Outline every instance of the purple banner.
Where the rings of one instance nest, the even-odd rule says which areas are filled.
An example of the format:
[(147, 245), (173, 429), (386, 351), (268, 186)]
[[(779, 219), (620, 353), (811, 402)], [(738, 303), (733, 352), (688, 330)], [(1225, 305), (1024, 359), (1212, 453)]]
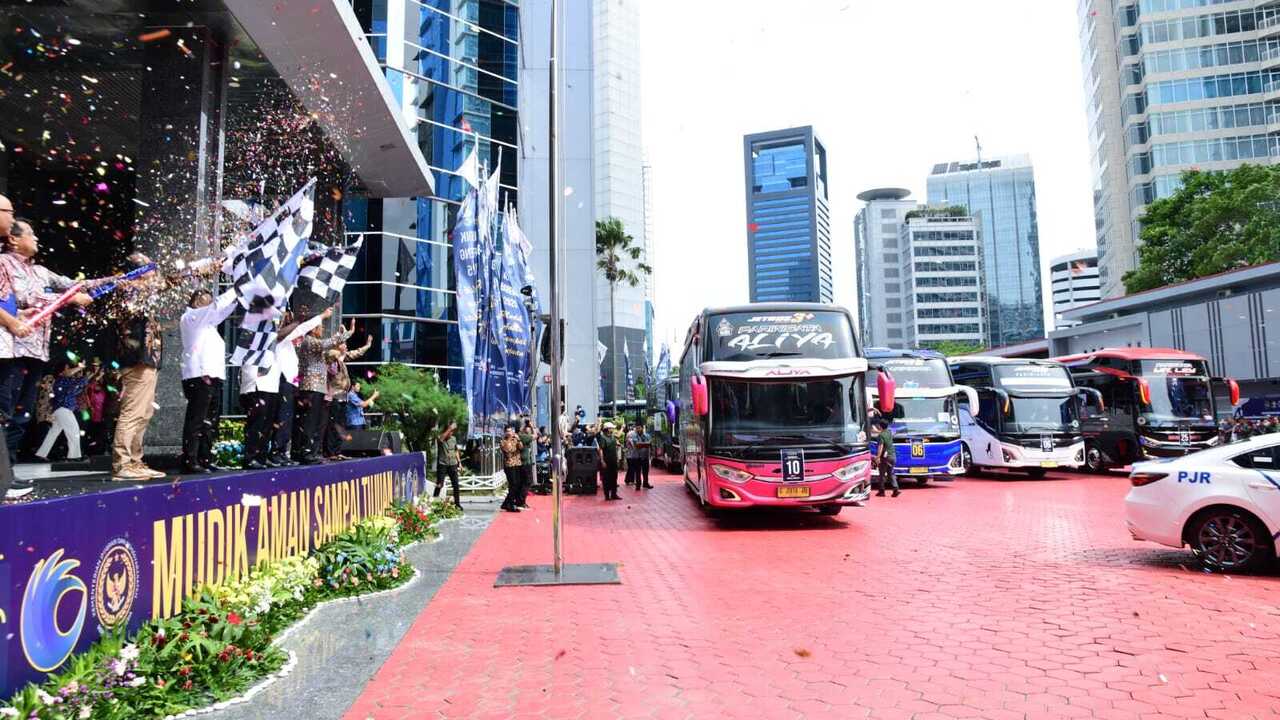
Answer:
[(6, 647), (0, 658), (3, 695), (62, 667), (75, 652), (85, 650), (103, 631), (126, 626), (132, 631), (147, 619), (175, 615), (185, 597), (206, 584), (216, 584), (245, 575), (255, 564), (292, 556), (305, 556), (359, 520), (382, 514), (393, 500), (414, 497), (425, 488), (425, 456), (418, 452), (320, 466), (244, 473), (178, 483), (129, 488), (0, 507), (0, 616)]

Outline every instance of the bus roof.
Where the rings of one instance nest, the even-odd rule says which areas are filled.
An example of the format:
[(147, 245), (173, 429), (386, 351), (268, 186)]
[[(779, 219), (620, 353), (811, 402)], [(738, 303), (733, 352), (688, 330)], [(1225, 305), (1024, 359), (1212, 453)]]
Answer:
[(1125, 347), (1121, 348), (1107, 348), (1087, 353), (1051, 358), (1056, 361), (1068, 364), (1086, 364), (1098, 358), (1108, 358), (1126, 360), (1181, 360), (1204, 361), (1203, 357), (1193, 353), (1171, 348), (1162, 348)]
[(816, 311), (834, 311), (849, 314), (848, 310), (842, 306), (824, 303), (802, 302), (762, 302), (749, 304), (705, 308), (702, 312), (703, 315), (734, 313), (807, 310)]
[(864, 351), (864, 356), (869, 359), (913, 358), (920, 359), (945, 359), (945, 356), (935, 350), (927, 349), (915, 349), (907, 350), (876, 347), (868, 348)]
[(1063, 364), (1055, 359), (1021, 358), (1012, 357), (967, 355), (969, 356), (953, 356), (947, 358), (949, 364), (960, 362), (975, 362), (993, 365), (1030, 364), (1057, 365)]

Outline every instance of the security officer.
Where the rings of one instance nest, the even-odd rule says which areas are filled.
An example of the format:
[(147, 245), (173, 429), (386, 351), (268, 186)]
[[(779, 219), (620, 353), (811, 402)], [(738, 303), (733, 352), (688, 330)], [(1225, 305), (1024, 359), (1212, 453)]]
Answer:
[(618, 442), (614, 431), (616, 426), (611, 422), (605, 422), (604, 429), (597, 438), (596, 443), (600, 459), (600, 469), (601, 480), (606, 500), (621, 500), (617, 493), (618, 487), (617, 479), (619, 468)]

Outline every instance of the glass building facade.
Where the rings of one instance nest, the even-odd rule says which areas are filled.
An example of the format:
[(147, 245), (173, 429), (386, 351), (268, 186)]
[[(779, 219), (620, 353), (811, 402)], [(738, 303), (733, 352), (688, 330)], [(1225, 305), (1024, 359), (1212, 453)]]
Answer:
[(827, 167), (825, 150), (810, 126), (749, 135), (744, 138), (750, 301), (755, 302), (788, 301), (831, 302), (833, 295), (827, 186)]
[(374, 328), (374, 349), (360, 361), (364, 366), (395, 362), (437, 370), (455, 390), (461, 388), (462, 372), (449, 233), (469, 185), (455, 172), (475, 147), (483, 173), (500, 167), (500, 205), (517, 206), (519, 9), (515, 3), (497, 0), (354, 0), (353, 6), (406, 117), (415, 125), (417, 141), (435, 179), (435, 196), (391, 200), (354, 200), (346, 204), (348, 236), (364, 235), (365, 245), (343, 297), (343, 316), (358, 318), (363, 327)]
[[(1142, 216), (1147, 205), (1180, 189), (1182, 172), (1192, 169), (1211, 171), (1232, 169), (1244, 163), (1269, 164), (1280, 158), (1280, 138), (1274, 133), (1280, 83), (1280, 6), (1271, 0), (1079, 0), (1079, 17), (1096, 167), (1104, 168), (1096, 193), (1113, 199), (1109, 217), (1100, 217), (1099, 224), (1127, 230), (1110, 233), (1115, 237), (1128, 236), (1127, 244), (1099, 234), (1101, 295), (1108, 298), (1123, 294), (1122, 273), (1135, 266)], [(1115, 117), (1115, 128), (1102, 128)]]
[(988, 345), (996, 347), (1044, 337), (1043, 305), (1034, 177), (1029, 158), (1021, 156), (971, 163), (952, 162), (936, 165), (926, 183), (929, 205), (961, 205), (979, 221), (983, 252), (983, 278), (986, 289)]

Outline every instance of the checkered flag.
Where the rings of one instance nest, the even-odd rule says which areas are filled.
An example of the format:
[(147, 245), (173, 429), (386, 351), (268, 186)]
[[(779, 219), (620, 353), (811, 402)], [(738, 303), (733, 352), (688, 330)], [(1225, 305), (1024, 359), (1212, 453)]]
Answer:
[(263, 373), (275, 346), (278, 321), (298, 280), (301, 262), (307, 251), (313, 227), (315, 181), (314, 177), (270, 217), (259, 225), (241, 244), (230, 252), (223, 268), (231, 277), (239, 302), (246, 310), (231, 359), (231, 365), (254, 365)]
[(325, 302), (331, 304), (337, 301), (354, 266), (364, 238), (360, 236), (355, 243), (345, 248), (331, 247), (326, 249), (316, 262), (309, 261), (300, 272), (300, 278), (310, 282), (309, 289), (318, 296), (325, 298)]

